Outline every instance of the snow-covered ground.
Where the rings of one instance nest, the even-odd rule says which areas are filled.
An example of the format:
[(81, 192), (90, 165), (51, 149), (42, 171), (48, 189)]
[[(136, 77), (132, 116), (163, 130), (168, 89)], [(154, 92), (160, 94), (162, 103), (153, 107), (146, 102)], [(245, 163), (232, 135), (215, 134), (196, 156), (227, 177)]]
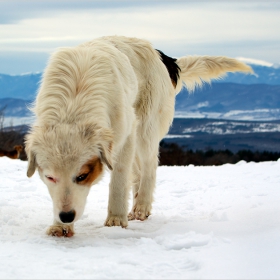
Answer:
[(34, 121), (34, 117), (30, 116), (31, 117), (5, 117), (3, 125), (5, 127), (17, 126), (24, 125), (29, 125), (33, 123)]
[[(195, 126), (185, 128), (182, 132), (185, 133), (192, 133), (199, 132), (211, 134), (217, 134), (221, 135), (241, 133), (253, 133), (276, 132), (280, 132), (280, 123), (254, 122), (256, 123), (249, 122), (245, 123), (240, 122), (228, 121), (216, 120), (218, 121), (214, 121), (204, 124), (206, 123), (199, 124)], [(173, 135), (169, 135), (169, 138), (172, 138)], [(191, 137), (187, 134), (186, 137)], [(183, 138), (185, 135), (181, 135)]]
[(235, 110), (229, 111), (225, 113), (217, 112), (209, 112), (201, 110), (197, 111), (175, 111), (175, 118), (206, 118), (230, 120), (249, 121), (270, 121), (279, 120), (280, 118), (280, 109), (256, 109), (254, 110)]
[[(204, 118), (217, 119), (246, 121), (272, 121), (280, 119), (280, 109), (258, 109), (254, 110), (235, 110), (229, 111), (225, 113), (217, 112), (209, 112), (201, 110), (195, 111), (175, 111), (175, 118), (200, 118), (198, 119)], [(5, 127), (15, 126), (22, 125), (31, 125), (34, 121), (34, 116), (21, 117), (17, 117), (5, 117), (3, 125)]]
[(236, 166), (228, 164), (218, 167), (158, 167), (157, 186), (152, 216), (146, 222), (130, 221), (127, 229), (116, 227), (110, 228), (102, 226), (106, 216), (109, 174), (107, 174), (101, 183), (92, 187), (84, 215), (76, 224), (76, 235), (70, 239), (45, 236), (45, 230), (52, 222), (52, 202), (46, 188), (40, 180), (37, 174), (29, 180), (26, 176), (26, 162), (0, 157), (0, 278), (28, 279), (69, 278), (119, 278), (123, 279), (134, 278), (141, 279), (180, 278), (267, 279), (280, 278), (280, 162), (252, 163), (239, 162)]

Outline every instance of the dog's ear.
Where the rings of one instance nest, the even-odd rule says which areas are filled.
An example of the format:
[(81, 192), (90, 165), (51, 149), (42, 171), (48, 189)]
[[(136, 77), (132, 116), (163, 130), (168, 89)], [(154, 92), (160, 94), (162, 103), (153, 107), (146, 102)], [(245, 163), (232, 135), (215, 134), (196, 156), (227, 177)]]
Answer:
[(34, 150), (34, 145), (36, 137), (37, 132), (40, 132), (39, 136), (41, 133), (41, 127), (37, 126), (34, 126), (25, 136), (25, 150), (27, 155), (28, 161), (27, 176), (30, 177), (34, 174), (37, 167), (38, 167), (36, 158), (36, 154)]
[(113, 137), (112, 133), (110, 129), (103, 129), (105, 128), (98, 130), (99, 138), (99, 145), (101, 160), (104, 164), (106, 164), (109, 169), (112, 170), (113, 170), (113, 154), (112, 150), (113, 144)]
[(113, 170), (113, 154), (112, 150), (113, 146), (113, 133), (111, 129), (109, 128), (102, 128), (98, 127), (94, 124), (87, 124), (83, 127), (82, 132), (84, 136), (84, 137), (90, 139), (88, 140), (94, 144), (92, 145), (97, 145), (98, 149), (99, 149), (101, 162), (107, 165), (107, 167), (111, 170)]
[(31, 177), (35, 172), (37, 165), (36, 161), (36, 157), (34, 153), (31, 151), (28, 156), (28, 164), (27, 173), (27, 177)]
[(110, 170), (113, 170), (112, 163), (110, 159), (110, 156), (107, 155), (106, 157), (106, 151), (105, 153), (103, 149), (101, 149), (102, 151), (100, 152), (101, 158), (101, 162), (105, 163)]

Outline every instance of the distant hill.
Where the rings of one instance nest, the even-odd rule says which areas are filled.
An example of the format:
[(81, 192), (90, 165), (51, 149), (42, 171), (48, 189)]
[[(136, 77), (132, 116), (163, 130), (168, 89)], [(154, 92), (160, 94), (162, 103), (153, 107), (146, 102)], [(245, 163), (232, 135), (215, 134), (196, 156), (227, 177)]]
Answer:
[(280, 85), (257, 84), (245, 85), (247, 84), (225, 83), (215, 83), (204, 85), (202, 89), (198, 89), (190, 95), (187, 90), (183, 88), (182, 92), (177, 95), (176, 100), (176, 111), (193, 111), (195, 110), (207, 112), (217, 112), (224, 113), (233, 110), (242, 110), (271, 109), (280, 109)]
[(15, 98), (19, 99), (30, 100), (34, 99), (35, 96), (38, 88), (42, 73), (30, 73), (32, 74), (14, 75), (15, 76), (11, 75), (0, 74), (0, 99), (3, 98)]
[(240, 121), (236, 121), (212, 119), (185, 119), (175, 118), (167, 136), (162, 141), (166, 143), (176, 143), (185, 149), (200, 150), (206, 150), (210, 149), (219, 150), (223, 150), (227, 149), (233, 152), (243, 150), (280, 152), (280, 121)]
[[(42, 73), (29, 73), (31, 74), (13, 75), (15, 76), (0, 74), (0, 98), (17, 98), (21, 99), (30, 100), (34, 99), (38, 88)], [(219, 83), (228, 83), (247, 84), (245, 85), (254, 84), (261, 84), (276, 85), (280, 85), (280, 67), (274, 66), (267, 66), (255, 64), (250, 64), (256, 74), (252, 75), (247, 75), (240, 73), (230, 73), (224, 78), (216, 82)]]
[(0, 110), (3, 109), (4, 109), (5, 118), (6, 117), (24, 117), (29, 116), (31, 115), (29, 109), (28, 111), (28, 107), (31, 103), (31, 101), (21, 99), (11, 98), (2, 98), (4, 99), (0, 99)]
[(226, 77), (219, 81), (217, 82), (228, 83), (249, 84), (263, 84), (276, 85), (280, 85), (280, 67), (276, 66), (268, 66), (252, 64), (248, 64), (253, 68), (255, 74), (251, 74), (245, 75), (241, 73), (228, 73)]
[[(185, 88), (181, 93), (177, 95), (176, 102), (176, 112), (183, 115), (188, 114), (201, 114), (205, 117), (227, 118), (240, 119), (244, 118), (257, 119), (280, 119), (280, 67), (267, 63), (256, 63), (245, 58), (245, 62), (249, 62), (256, 74), (252, 75), (247, 75), (240, 73), (229, 73), (224, 79), (213, 82), (211, 85), (205, 84), (202, 89), (197, 89), (193, 94), (189, 94)], [(25, 104), (32, 102), (35, 98), (39, 85), (42, 73), (33, 73), (13, 76), (9, 75), (0, 74), (0, 109), (6, 106), (5, 112), (6, 116), (23, 117), (30, 116)]]

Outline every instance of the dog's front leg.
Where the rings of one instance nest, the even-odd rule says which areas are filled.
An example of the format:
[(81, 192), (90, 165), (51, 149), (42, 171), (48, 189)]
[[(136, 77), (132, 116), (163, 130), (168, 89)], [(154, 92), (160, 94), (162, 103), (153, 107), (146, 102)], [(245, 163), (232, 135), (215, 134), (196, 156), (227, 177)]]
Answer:
[(109, 188), (109, 192), (108, 213), (107, 218), (105, 222), (105, 226), (118, 226), (127, 227), (128, 223), (127, 215), (128, 211), (128, 201), (129, 193), (131, 182), (131, 178), (132, 162), (134, 158), (135, 146), (135, 137), (134, 133), (129, 136), (124, 146), (121, 150), (116, 158), (115, 164), (111, 176), (111, 180)]
[(51, 236), (64, 237), (72, 237), (74, 234), (74, 223), (72, 224), (66, 224), (60, 223), (56, 221), (54, 221), (54, 224), (48, 228), (46, 233)]

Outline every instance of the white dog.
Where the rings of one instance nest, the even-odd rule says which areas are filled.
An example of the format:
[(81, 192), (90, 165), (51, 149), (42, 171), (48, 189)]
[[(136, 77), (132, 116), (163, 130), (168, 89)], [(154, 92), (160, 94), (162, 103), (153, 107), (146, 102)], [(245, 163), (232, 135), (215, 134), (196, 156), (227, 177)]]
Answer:
[[(134, 219), (145, 220), (151, 213), (158, 161), (158, 149), (160, 140), (165, 136), (173, 120), (175, 97), (184, 85), (191, 91), (198, 85), (220, 77), (226, 73), (235, 71), (252, 72), (250, 67), (234, 59), (225, 57), (191, 56), (173, 59), (154, 49), (149, 42), (140, 39), (114, 36), (100, 38), (73, 48), (62, 48), (53, 55), (45, 71), (33, 110), (37, 118), (26, 139), (26, 149), (29, 161), (27, 176), (32, 176), (37, 168), (41, 178), (48, 188), (53, 201), (54, 223), (48, 230), (49, 235), (71, 237), (74, 233), (74, 224), (82, 215), (91, 185), (96, 184), (101, 178), (106, 165), (111, 171), (111, 176), (108, 207), (108, 215), (105, 222), (105, 226), (118, 226), (127, 227), (128, 221)], [(128, 199), (131, 185), (133, 186), (133, 207), (128, 215)]]

